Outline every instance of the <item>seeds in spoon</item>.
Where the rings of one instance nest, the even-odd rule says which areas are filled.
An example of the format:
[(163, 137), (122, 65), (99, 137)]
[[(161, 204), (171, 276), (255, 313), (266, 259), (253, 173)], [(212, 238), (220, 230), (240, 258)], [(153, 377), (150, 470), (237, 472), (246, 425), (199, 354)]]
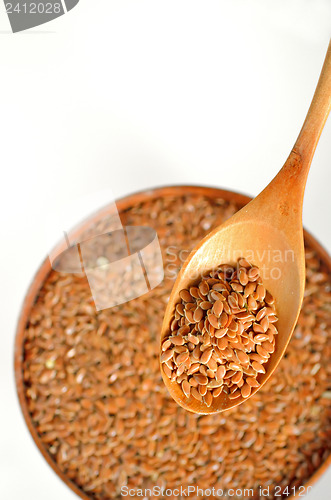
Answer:
[(182, 390), (186, 397), (188, 398), (190, 397), (191, 387), (188, 381), (187, 380), (183, 380), (181, 387), (182, 387)]
[(251, 386), (249, 384), (246, 383), (242, 386), (241, 390), (241, 394), (243, 398), (248, 398), (251, 393)]
[(164, 363), (165, 363), (171, 359), (173, 355), (173, 351), (169, 349), (170, 350), (165, 351), (161, 356), (161, 362)]
[(174, 327), (162, 344), (161, 362), (164, 368), (164, 373), (169, 379), (177, 381), (186, 397), (192, 397), (210, 407), (213, 399), (223, 393), (232, 399), (249, 397), (253, 388), (259, 387), (260, 383), (257, 379), (260, 373), (265, 373), (264, 365), (275, 350), (275, 336), (278, 332), (274, 324), (277, 320), (274, 298), (263, 285), (260, 270), (245, 259), (239, 259), (236, 269), (228, 265), (224, 265), (204, 276), (200, 281), (179, 293), (180, 301), (176, 306), (174, 315), (170, 323)]

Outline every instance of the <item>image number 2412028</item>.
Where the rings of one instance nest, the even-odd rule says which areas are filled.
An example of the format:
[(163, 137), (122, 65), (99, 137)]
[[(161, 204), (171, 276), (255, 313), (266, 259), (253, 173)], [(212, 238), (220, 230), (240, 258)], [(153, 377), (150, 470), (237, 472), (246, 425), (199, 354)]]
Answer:
[(11, 26), (13, 33), (29, 29), (49, 22), (56, 18), (65, 14), (76, 6), (79, 2), (79, 0), (38, 0), (34, 1), (24, 0), (14, 0), (10, 2), (4, 1), (6, 10)]

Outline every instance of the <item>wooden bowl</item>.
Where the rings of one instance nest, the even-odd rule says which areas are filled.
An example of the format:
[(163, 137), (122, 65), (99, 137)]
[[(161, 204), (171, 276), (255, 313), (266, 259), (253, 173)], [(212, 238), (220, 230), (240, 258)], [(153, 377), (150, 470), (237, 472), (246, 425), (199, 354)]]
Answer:
[[(51, 269), (50, 260), (46, 258), (36, 273), (25, 297), (19, 319), (16, 332), (14, 364), (17, 392), (23, 415), (29, 430), (38, 448), (48, 463), (60, 478), (82, 499), (91, 500), (77, 485), (68, 478), (52, 459), (40, 438), (31, 418), (26, 400), (23, 376), (23, 353), (25, 330), (31, 310), (42, 287)], [(119, 214), (131, 206), (151, 199), (189, 194), (205, 196), (209, 198), (220, 198), (243, 206), (249, 202), (251, 198), (242, 194), (211, 187), (195, 186), (171, 186), (146, 190), (130, 195), (121, 199), (116, 202)], [(312, 249), (316, 251), (320, 258), (331, 273), (331, 257), (312, 235), (304, 230), (305, 240)], [(73, 237), (77, 237), (88, 228), (87, 227), (101, 219), (107, 212), (107, 206), (87, 221), (83, 221), (73, 233)], [(304, 486), (311, 486), (318, 480), (331, 464), (331, 454), (326, 461), (317, 469)], [(64, 245), (58, 245), (55, 250), (58, 254), (64, 250)], [(300, 497), (291, 495), (291, 500)]]

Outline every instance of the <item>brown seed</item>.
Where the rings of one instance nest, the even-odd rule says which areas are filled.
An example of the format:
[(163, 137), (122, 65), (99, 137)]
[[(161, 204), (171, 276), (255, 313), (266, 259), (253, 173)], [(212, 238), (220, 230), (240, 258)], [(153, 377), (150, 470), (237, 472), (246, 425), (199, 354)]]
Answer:
[(184, 316), (184, 308), (183, 304), (180, 303), (176, 305), (176, 310), (179, 314), (180, 316)]
[(265, 333), (265, 331), (263, 327), (258, 323), (253, 323), (253, 328), (254, 332), (259, 333)]
[(195, 373), (193, 376), (197, 383), (201, 385), (207, 385), (208, 381), (208, 377), (200, 373)]
[(260, 324), (264, 331), (265, 333), (268, 330), (269, 326), (269, 321), (268, 317), (264, 317), (261, 321)]
[(241, 394), (243, 398), (246, 398), (250, 396), (251, 392), (251, 386), (249, 384), (245, 383), (244, 384), (241, 388)]
[(172, 373), (172, 369), (169, 368), (165, 362), (163, 365), (164, 374), (165, 373), (168, 378), (171, 378)]
[(213, 290), (220, 292), (222, 292), (227, 291), (227, 287), (225, 283), (217, 283), (219, 284), (215, 284), (212, 286)]
[(213, 394), (209, 391), (208, 390), (204, 397), (204, 401), (207, 407), (210, 407), (212, 403), (213, 399), (213, 397), (214, 391)]
[(258, 354), (254, 352), (250, 354), (250, 360), (252, 361), (256, 361), (261, 364), (265, 362), (265, 359)]
[(251, 310), (256, 310), (258, 306), (257, 307), (257, 303), (255, 299), (254, 299), (252, 295), (250, 295), (247, 299), (248, 309)]
[[(223, 306), (223, 312), (225, 312), (228, 316), (232, 314), (232, 310), (230, 306), (227, 301), (224, 301)], [(224, 292), (224, 296), (225, 294), (227, 292)]]
[(226, 372), (226, 373), (224, 377), (224, 379), (230, 379), (236, 372), (236, 370), (232, 370), (228, 369)]
[(197, 345), (199, 344), (199, 340), (197, 336), (196, 335), (188, 334), (187, 338), (189, 342), (193, 344), (193, 345)]
[[(236, 350), (240, 350), (245, 352), (246, 349), (244, 344), (238, 341), (237, 343), (238, 337), (238, 335), (237, 334), (236, 342), (232, 341), (230, 341), (229, 345), (231, 348), (235, 348)], [(241, 338), (240, 336), (239, 338)]]
[(231, 295), (228, 298), (228, 305), (229, 305), (231, 309), (237, 309), (238, 307), (238, 303), (236, 299)]
[(201, 303), (200, 301), (199, 307), (204, 310), (208, 310), (212, 308), (213, 306), (214, 305), (210, 302), (208, 301), (202, 301)]
[(267, 312), (267, 308), (266, 307), (262, 307), (264, 308), (261, 308), (258, 312), (256, 316), (256, 321), (258, 322), (265, 316)]
[(189, 289), (190, 295), (194, 298), (199, 299), (200, 295), (199, 296), (199, 291), (198, 287), (192, 287)]
[(171, 331), (173, 331), (177, 329), (178, 327), (178, 319), (174, 319), (171, 323), (170, 328)]
[(233, 332), (237, 332), (238, 330), (238, 323), (234, 320), (232, 320), (228, 327), (228, 331), (229, 330)]
[(218, 346), (220, 350), (222, 350), (226, 349), (228, 345), (228, 341), (227, 339), (223, 337), (223, 338), (218, 339), (217, 342), (217, 346)]
[(231, 341), (236, 343), (237, 336), (237, 332), (236, 332), (232, 330), (228, 330), (227, 333), (227, 338)]
[(258, 284), (256, 291), (258, 295), (260, 301), (263, 301), (265, 297), (266, 293), (266, 289), (265, 288), (262, 284)]
[(193, 376), (189, 378), (188, 381), (192, 387), (193, 387), (197, 388), (199, 384), (198, 383), (193, 377)]
[(193, 315), (193, 317), (194, 321), (198, 323), (199, 322), (200, 322), (203, 317), (204, 314), (202, 309), (199, 306), (195, 311)]
[(162, 353), (161, 358), (161, 363), (164, 363), (170, 360), (173, 356), (173, 350), (169, 349), (168, 350)]
[(188, 290), (184, 289), (179, 292), (180, 299), (181, 298), (184, 302), (188, 302), (189, 303), (193, 301), (193, 297), (191, 295)]
[(261, 345), (262, 348), (268, 353), (273, 353), (275, 348), (274, 349), (274, 345), (268, 341), (264, 341)]
[(213, 312), (218, 319), (223, 311), (223, 306), (224, 308), (223, 301), (221, 300), (216, 300), (216, 301), (213, 306)]
[(214, 349), (210, 348), (203, 352), (203, 353), (200, 359), (200, 362), (204, 364), (207, 364), (212, 356), (213, 350)]
[(182, 385), (181, 383), (182, 390), (186, 397), (188, 398), (190, 397), (191, 387), (188, 381), (187, 380), (183, 380)]
[(238, 277), (241, 285), (246, 286), (248, 282), (248, 277), (245, 268), (240, 268), (239, 272), (238, 273)]
[(206, 281), (202, 281), (199, 285), (199, 289), (202, 295), (205, 296), (208, 294), (209, 290), (209, 286), (207, 282)]
[[(187, 373), (183, 372), (183, 373), (178, 376), (177, 376), (176, 377), (176, 380), (178, 384), (182, 384), (180, 383), (184, 380), (188, 380), (188, 378)], [(184, 367), (185, 370), (185, 365), (180, 365)], [(176, 376), (178, 371), (178, 368), (176, 374)]]
[(185, 307), (185, 311), (191, 310), (193, 313), (196, 307), (194, 302), (188, 302), (187, 304), (186, 302), (184, 309)]
[(255, 343), (260, 343), (265, 341), (268, 340), (268, 335), (264, 333), (259, 333), (261, 334), (256, 334), (253, 339)]
[(231, 282), (231, 287), (234, 291), (239, 292), (237, 293), (243, 292), (244, 288), (241, 284), (234, 282), (232, 284)]
[(243, 373), (240, 371), (236, 372), (231, 378), (231, 381), (236, 384), (237, 384), (241, 381), (243, 377)]
[(183, 352), (177, 356), (175, 360), (176, 364), (179, 365), (186, 362), (189, 358), (189, 353), (187, 352)]
[(172, 371), (174, 368), (174, 364), (172, 359), (170, 359), (163, 364), (167, 365)]
[[(184, 373), (185, 369), (186, 368), (184, 363), (182, 364), (177, 368), (176, 372), (176, 376), (179, 377)], [(178, 379), (177, 380), (179, 383)]]
[(233, 348), (232, 350), (229, 346), (224, 349), (223, 350), (222, 354), (229, 359), (233, 359), (234, 353)]
[(241, 365), (239, 364), (241, 363), (237, 363), (231, 362), (228, 366), (230, 370), (237, 371), (241, 371), (242, 369)]
[(220, 386), (220, 387), (213, 389), (212, 394), (214, 398), (218, 397), (222, 392), (223, 390), (223, 386)]
[(237, 319), (243, 320), (253, 318), (255, 317), (248, 311), (244, 311), (242, 312), (236, 313), (235, 315)]
[(215, 328), (218, 329), (219, 327), (219, 322), (215, 315), (214, 314), (210, 314), (208, 317), (208, 320), (211, 325)]
[(257, 344), (257, 349), (256, 347), (257, 352), (262, 358), (267, 359), (269, 358), (269, 354), (262, 346), (258, 345)]
[(198, 390), (201, 395), (201, 396), (205, 396), (207, 392), (207, 386), (205, 385), (199, 385), (198, 388)]
[(244, 311), (246, 306), (246, 301), (242, 294), (237, 294), (238, 300), (238, 305), (241, 311)]
[(219, 320), (220, 322), (220, 327), (223, 328), (227, 325), (228, 321), (228, 317), (229, 318), (226, 312), (222, 312), (222, 313)]
[(196, 346), (192, 352), (192, 358), (193, 360), (197, 360), (197, 362), (200, 358), (201, 353), (200, 348), (198, 345), (197, 348)]
[(265, 373), (265, 369), (264, 368), (261, 364), (256, 361), (253, 361), (252, 364), (253, 369), (257, 372), (260, 373)]
[(208, 389), (212, 389), (217, 388), (223, 386), (223, 380), (222, 380), (213, 379), (208, 382), (207, 387)]
[(186, 321), (188, 324), (193, 323), (195, 323), (193, 316), (193, 311), (191, 310), (185, 310), (185, 315)]
[(267, 292), (266, 290), (265, 298), (265, 302), (269, 305), (270, 305), (274, 304), (274, 300), (275, 301), (273, 297), (268, 290)]
[(217, 369), (216, 374), (216, 379), (219, 380), (223, 379), (226, 373), (226, 369), (224, 365), (220, 365)]
[(244, 291), (244, 297), (246, 298), (252, 294), (255, 290), (256, 286), (256, 283), (254, 282), (250, 282), (245, 286)]
[(227, 328), (221, 328), (223, 329), (219, 329), (215, 330), (214, 335), (217, 339), (219, 339), (225, 336), (228, 330)]
[(231, 400), (234, 399), (235, 399), (241, 396), (241, 391), (238, 389), (236, 390), (228, 396), (230, 400), (231, 398)]
[(171, 340), (172, 344), (177, 345), (175, 346), (183, 345), (185, 341), (184, 342), (184, 338), (180, 335), (176, 335), (178, 336), (173, 336), (168, 339)]
[(207, 377), (207, 369), (205, 365), (200, 364), (199, 369), (199, 373), (200, 373), (205, 376)]
[(250, 362), (250, 358), (249, 357), (245, 352), (238, 350), (236, 351), (236, 355), (240, 363), (246, 365), (244, 364), (248, 364)]
[(199, 371), (200, 365), (199, 363), (194, 363), (194, 365), (193, 363), (187, 371), (187, 374), (190, 375), (191, 375)]
[(239, 259), (238, 258), (238, 263), (240, 267), (245, 267), (243, 268), (249, 269), (251, 268), (251, 264), (243, 257)]
[(247, 377), (246, 379), (246, 383), (251, 387), (259, 387), (260, 385), (259, 383), (256, 379), (256, 378), (251, 377)]
[(203, 336), (203, 342), (204, 348), (205, 348), (211, 345), (211, 338), (210, 336), (206, 331)]
[(208, 362), (207, 364), (208, 368), (212, 371), (216, 371), (217, 370), (217, 366), (218, 366), (216, 361), (211, 357)]
[(202, 397), (198, 390), (194, 387), (192, 387), (191, 392), (192, 396), (197, 400), (201, 402), (202, 402)]
[(190, 327), (187, 325), (183, 325), (185, 326), (181, 326), (178, 330), (178, 335), (185, 335), (189, 333), (190, 331)]
[(249, 279), (249, 280), (254, 281), (259, 277), (260, 273), (259, 269), (255, 266), (251, 268), (247, 271), (247, 275)]
[(165, 340), (162, 344), (162, 351), (164, 351), (168, 350), (168, 349), (171, 345), (171, 341), (169, 339)]
[(187, 353), (188, 351), (187, 347), (183, 345), (181, 346), (176, 346), (172, 349), (174, 353), (180, 354), (183, 353)]

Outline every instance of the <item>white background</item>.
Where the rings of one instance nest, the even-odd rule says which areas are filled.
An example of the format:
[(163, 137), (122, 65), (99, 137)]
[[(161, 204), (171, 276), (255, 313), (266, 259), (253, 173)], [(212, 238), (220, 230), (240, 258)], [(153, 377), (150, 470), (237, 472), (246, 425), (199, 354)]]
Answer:
[[(42, 229), (47, 222), (47, 212), (50, 207), (61, 207), (66, 199), (110, 187), (116, 197), (148, 187), (170, 184), (199, 184), (219, 186), (255, 195), (268, 183), (285, 161), (302, 124), (316, 84), (331, 33), (331, 2), (327, 0), (228, 1), (82, 0), (75, 9), (57, 20), (25, 33), (11, 34), (2, 2), (0, 6), (0, 69), (1, 261), (1, 302), (2, 307), (0, 365), (1, 397), (0, 426), (0, 498), (8, 500), (68, 500), (77, 498), (55, 475), (38, 452), (24, 424), (16, 398), (12, 367), (14, 332), (22, 300), (35, 271), (47, 252)], [(319, 144), (308, 181), (304, 207), (304, 225), (331, 252), (330, 215), (331, 118), (329, 119)], [(314, 488), (308, 500), (326, 500), (330, 470)]]

